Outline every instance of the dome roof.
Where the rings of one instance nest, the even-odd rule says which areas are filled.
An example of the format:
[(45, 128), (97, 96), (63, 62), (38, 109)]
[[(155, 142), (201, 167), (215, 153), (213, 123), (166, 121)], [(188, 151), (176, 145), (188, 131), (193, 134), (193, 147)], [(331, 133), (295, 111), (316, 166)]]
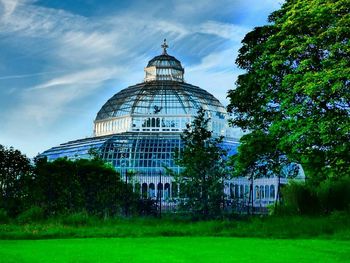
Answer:
[(174, 57), (167, 54), (167, 50), (168, 46), (165, 38), (162, 46), (164, 52), (160, 55), (155, 57), (149, 61), (147, 66), (145, 69), (145, 82), (157, 80), (169, 80), (173, 81), (184, 82), (184, 69), (181, 64), (181, 62)]
[(94, 124), (94, 132), (95, 136), (99, 136), (127, 132), (181, 132), (191, 120), (197, 115), (198, 109), (203, 108), (211, 119), (210, 124), (214, 134), (223, 135), (227, 126), (226, 115), (226, 110), (220, 102), (212, 95), (203, 89), (184, 82), (184, 71), (179, 60), (172, 56), (168, 55), (166, 51), (167, 45), (164, 39), (163, 50), (163, 54), (155, 57), (149, 61), (145, 70), (145, 77), (143, 83), (137, 84), (124, 89), (117, 93), (104, 104), (97, 114)]
[(148, 63), (147, 67), (156, 66), (154, 67), (170, 68), (174, 68), (180, 70), (184, 70), (181, 64), (181, 62), (174, 57), (167, 54), (163, 54), (158, 56), (157, 56), (150, 60)]
[(201, 107), (209, 111), (212, 117), (224, 118), (226, 111), (222, 104), (212, 95), (203, 89), (186, 83), (174, 81), (152, 81), (148, 82), (144, 82), (124, 89), (117, 93), (105, 103), (97, 114), (95, 121), (124, 116), (150, 115), (155, 114), (164, 116), (165, 115), (177, 116), (190, 115), (197, 116), (197, 110)]

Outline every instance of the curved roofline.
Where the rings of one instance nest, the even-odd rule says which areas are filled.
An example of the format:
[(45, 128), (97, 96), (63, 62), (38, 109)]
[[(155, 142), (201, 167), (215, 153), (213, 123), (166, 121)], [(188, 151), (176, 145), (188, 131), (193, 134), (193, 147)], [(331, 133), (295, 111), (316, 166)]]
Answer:
[[(94, 120), (95, 121), (99, 121), (105, 119), (110, 119), (101, 116), (101, 111), (104, 107), (108, 106), (109, 103), (114, 100), (119, 99), (118, 96), (125, 97), (129, 89), (131, 93), (132, 92), (136, 92), (144, 90), (152, 90), (153, 86), (155, 91), (163, 86), (172, 86), (173, 89), (185, 94), (189, 91), (182, 91), (182, 89), (188, 89), (193, 90), (188, 92), (194, 92), (194, 96), (199, 98), (198, 102), (200, 105), (203, 101), (200, 99), (204, 96), (209, 98), (213, 103), (212, 105), (215, 107), (221, 108), (225, 111), (225, 108), (219, 100), (213, 95), (204, 89), (194, 85), (188, 83), (169, 80), (155, 80), (153, 81), (143, 82), (133, 85), (127, 87), (121, 90), (108, 99), (107, 101), (101, 108), (98, 112)], [(113, 110), (117, 111), (120, 110), (116, 108)], [(139, 96), (142, 96), (142, 93), (140, 93)]]
[(179, 63), (181, 64), (181, 63), (178, 59), (173, 56), (166, 54), (162, 54), (157, 56), (156, 56), (149, 61), (148, 64), (149, 66), (150, 62), (152, 62), (158, 60), (174, 60)]

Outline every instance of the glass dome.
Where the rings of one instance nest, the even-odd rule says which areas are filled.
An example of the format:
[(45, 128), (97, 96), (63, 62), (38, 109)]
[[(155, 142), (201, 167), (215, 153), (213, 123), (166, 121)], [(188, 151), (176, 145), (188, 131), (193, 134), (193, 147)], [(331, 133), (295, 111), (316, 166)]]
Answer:
[(164, 48), (163, 54), (155, 57), (149, 61), (145, 71), (145, 79), (143, 83), (137, 84), (124, 89), (117, 93), (104, 104), (97, 114), (95, 120), (94, 135), (99, 136), (127, 132), (182, 132), (188, 122), (189, 124), (197, 114), (199, 108), (205, 109), (210, 120), (209, 127), (214, 133), (214, 135), (226, 135), (227, 125), (227, 113), (225, 108), (213, 95), (198, 87), (184, 82), (183, 77), (184, 70), (179, 60), (174, 57), (166, 54), (166, 43), (161, 46)]
[(117, 93), (105, 103), (97, 114), (96, 121), (117, 117), (125, 116), (150, 115), (196, 115), (199, 108), (201, 107), (211, 112), (216, 116), (221, 117), (226, 114), (226, 110), (218, 100), (212, 95), (206, 91), (195, 86), (189, 84), (165, 81), (161, 82), (154, 82), (144, 83), (129, 87)]
[(206, 110), (208, 115), (211, 119), (210, 125), (216, 135), (222, 135), (226, 126), (226, 111), (222, 104), (212, 95), (206, 91), (198, 87), (184, 83), (172, 81), (155, 81), (151, 82), (146, 82), (129, 87), (117, 93), (104, 104), (98, 113), (95, 120), (95, 135), (97, 136), (130, 131), (141, 132), (158, 131), (177, 131), (181, 132), (186, 126), (197, 114), (198, 109), (201, 107)]

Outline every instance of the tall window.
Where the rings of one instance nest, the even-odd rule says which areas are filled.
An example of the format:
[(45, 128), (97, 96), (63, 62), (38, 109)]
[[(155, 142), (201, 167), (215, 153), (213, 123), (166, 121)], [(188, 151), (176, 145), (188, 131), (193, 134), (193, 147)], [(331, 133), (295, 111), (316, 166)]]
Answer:
[(149, 186), (149, 196), (150, 198), (154, 198), (155, 196), (155, 185), (152, 183), (150, 183)]
[(142, 196), (143, 198), (147, 198), (147, 188), (148, 188), (146, 183), (143, 183), (142, 186), (141, 193), (142, 191)]
[(270, 187), (270, 198), (275, 199), (275, 187), (276, 186), (272, 185)]
[(170, 198), (170, 184), (168, 183), (167, 182), (164, 186), (164, 199), (166, 199)]
[(260, 199), (260, 192), (259, 194), (260, 190), (259, 192), (259, 186), (255, 186), (255, 197), (256, 199)]
[(260, 186), (260, 193), (261, 199), (264, 199), (264, 186)]
[(267, 185), (265, 185), (265, 198), (270, 198), (269, 191), (269, 186)]
[(244, 186), (242, 185), (240, 185), (240, 198), (244, 198)]

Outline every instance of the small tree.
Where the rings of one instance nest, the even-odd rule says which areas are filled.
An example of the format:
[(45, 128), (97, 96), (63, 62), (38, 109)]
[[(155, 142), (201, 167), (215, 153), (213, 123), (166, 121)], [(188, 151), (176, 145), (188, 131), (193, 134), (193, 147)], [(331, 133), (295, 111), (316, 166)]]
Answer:
[(18, 150), (11, 147), (7, 148), (1, 145), (0, 146), (0, 209), (2, 208), (11, 216), (17, 215), (24, 208), (23, 199), (25, 197), (27, 188), (24, 184), (27, 178), (31, 176), (32, 172), (32, 166), (29, 159)]
[(180, 186), (180, 190), (184, 198), (182, 198), (182, 206), (186, 208), (193, 214), (206, 218), (213, 216), (218, 215), (221, 211), (224, 194), (224, 180), (226, 175), (225, 168), (225, 161), (226, 153), (219, 145), (222, 141), (223, 137), (215, 138), (212, 135), (212, 131), (208, 131), (208, 124), (210, 119), (206, 117), (206, 112), (202, 108), (198, 110), (198, 115), (191, 124), (187, 124), (186, 128), (181, 136), (185, 147), (179, 153), (175, 151), (175, 159), (177, 164), (182, 167), (181, 172), (175, 176)]
[(253, 189), (254, 179), (262, 177), (278, 177), (278, 182), (276, 196), (276, 206), (280, 200), (281, 196), (280, 185), (281, 187), (281, 177), (293, 178), (299, 173), (299, 167), (289, 159), (287, 157), (278, 147), (277, 142), (272, 136), (262, 131), (257, 130), (243, 136), (240, 141), (240, 145), (238, 149), (238, 154), (230, 158), (233, 168), (233, 176), (247, 176), (250, 181), (250, 188), (248, 205), (247, 210), (248, 214), (250, 213), (249, 209), (253, 210)]

